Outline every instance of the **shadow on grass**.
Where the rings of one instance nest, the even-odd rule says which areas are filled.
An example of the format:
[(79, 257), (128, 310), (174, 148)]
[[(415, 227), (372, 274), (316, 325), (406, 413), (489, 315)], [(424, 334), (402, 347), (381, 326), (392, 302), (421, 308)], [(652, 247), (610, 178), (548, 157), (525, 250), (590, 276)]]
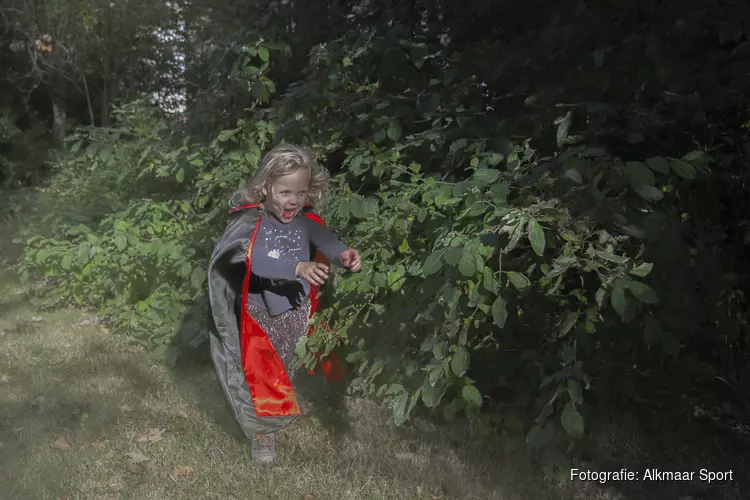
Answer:
[[(639, 480), (632, 481), (611, 481), (601, 487), (606, 491), (615, 492), (626, 498), (656, 500), (670, 498), (700, 500), (740, 500), (750, 497), (750, 470), (746, 457), (750, 457), (750, 441), (743, 434), (731, 430), (719, 431), (713, 421), (703, 422), (686, 416), (684, 411), (679, 411), (682, 405), (675, 403), (672, 410), (665, 410), (659, 415), (643, 415), (639, 418), (623, 418), (621, 413), (595, 429), (591, 438), (594, 446), (587, 462), (581, 470), (608, 471), (619, 471), (623, 469), (637, 473)], [(715, 477), (710, 482), (701, 477), (703, 472), (707, 478), (709, 472), (725, 474), (732, 473), (727, 477)], [(670, 478), (671, 473), (682, 473), (674, 478)], [(685, 479), (686, 474), (692, 478)]]
[(7, 295), (0, 291), (0, 317), (7, 316), (13, 313), (14, 310), (16, 310), (23, 305), (23, 297), (15, 294), (11, 295)]
[[(350, 453), (354, 442), (373, 443), (363, 449), (358, 461), (366, 461), (370, 473), (404, 481), (417, 477), (426, 464), (436, 464), (447, 472), (434, 479), (433, 498), (463, 498), (460, 485), (466, 482), (466, 476), (476, 476), (483, 487), (510, 492), (518, 498), (560, 498), (560, 491), (555, 486), (543, 483), (542, 478), (529, 466), (526, 458), (514, 464), (499, 452), (500, 443), (470, 441), (464, 429), (459, 426), (440, 426), (428, 421), (420, 425), (398, 428), (388, 423), (386, 414), (371, 403), (347, 396), (347, 383), (328, 384), (321, 373), (310, 374), (300, 367), (295, 377), (295, 384), (305, 411), (303, 419), (313, 426), (323, 430), (330, 440), (331, 451), (339, 457), (339, 467), (345, 469), (350, 465), (344, 453)], [(199, 303), (182, 322), (177, 334), (184, 346), (186, 340), (193, 341), (193, 348), (184, 350), (178, 361), (169, 371), (175, 385), (186, 398), (236, 439), (245, 442), (219, 387), (209, 355), (207, 339), (201, 339), (202, 332), (197, 330), (201, 324), (203, 305)], [(194, 380), (205, 379), (204, 392), (195, 392)], [(546, 491), (545, 495), (538, 496), (542, 490)]]
[[(159, 384), (141, 363), (132, 358), (113, 355), (105, 337), (77, 351), (74, 338), (66, 338), (64, 346), (43, 342), (44, 334), (31, 341), (34, 332), (41, 328), (51, 328), (50, 324), (24, 323), (15, 324), (0, 337), (0, 373), (6, 377), (0, 385), (0, 481), (3, 485), (2, 498), (57, 498), (59, 493), (74, 490), (78, 460), (93, 443), (117, 437), (114, 429), (124, 421), (131, 421), (134, 430), (144, 428), (144, 422), (163, 421), (167, 416), (162, 412), (138, 403), (141, 398), (155, 398), (159, 391)], [(54, 449), (50, 446), (61, 436), (70, 446), (70, 450)], [(119, 460), (119, 467), (125, 468), (125, 461)], [(88, 337), (97, 334), (85, 332)], [(66, 357), (60, 354), (67, 349)]]

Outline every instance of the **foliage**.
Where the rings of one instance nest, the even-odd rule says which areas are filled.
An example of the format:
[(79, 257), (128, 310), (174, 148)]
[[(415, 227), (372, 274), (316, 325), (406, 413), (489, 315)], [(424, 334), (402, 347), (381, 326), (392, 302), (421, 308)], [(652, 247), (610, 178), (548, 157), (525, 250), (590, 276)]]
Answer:
[[(141, 100), (118, 110), (119, 126), (111, 129), (83, 129), (70, 138), (70, 154), (59, 167), (61, 172), (51, 187), (59, 204), (58, 210), (44, 217), (26, 231), (25, 242), (27, 249), (17, 268), (25, 279), (38, 272), (56, 281), (48, 296), (53, 304), (73, 302), (80, 305), (99, 307), (113, 320), (115, 327), (147, 342), (156, 357), (174, 359), (179, 353), (170, 347), (204, 341), (203, 324), (184, 325), (180, 321), (189, 315), (195, 302), (205, 296), (205, 267), (216, 233), (223, 225), (227, 206), (221, 202), (228, 187), (236, 188), (246, 181), (249, 167), (256, 166), (272, 128), (262, 121), (246, 127), (241, 145), (245, 153), (224, 150), (222, 142), (233, 136), (233, 130), (224, 133), (206, 147), (175, 136), (157, 110)], [(80, 199), (89, 200), (87, 206), (80, 206)], [(187, 329), (188, 336), (177, 334)]]
[[(184, 129), (141, 101), (121, 107), (114, 129), (84, 128), (73, 137), (50, 190), (65, 208), (33, 228), (20, 269), (28, 277), (39, 271), (56, 278), (56, 298), (103, 307), (121, 329), (147, 338), (158, 356), (176, 344), (175, 332), (196, 330), (192, 306), (202, 301), (207, 256), (224, 223), (227, 197), (245, 180), (270, 144), (284, 139), (310, 144), (335, 174), (325, 217), (347, 242), (362, 249), (366, 267), (356, 275), (334, 274), (322, 327), (296, 346), (302, 362), (311, 367), (319, 353), (342, 347), (356, 374), (351, 388), (380, 400), (402, 425), (421, 407), (450, 419), (465, 413), (478, 430), (498, 429), (509, 448), (525, 445), (542, 451), (549, 472), (569, 470), (566, 457), (595, 422), (598, 408), (616, 399), (620, 405), (665, 404), (690, 394), (692, 385), (709, 391), (717, 377), (736, 388), (746, 382), (748, 335), (743, 287), (747, 278), (744, 231), (732, 230), (749, 220), (742, 203), (722, 200), (747, 197), (746, 80), (738, 77), (748, 58), (744, 21), (714, 2), (691, 2), (690, 8), (644, 4), (640, 10), (609, 1), (593, 7), (577, 2), (537, 2), (529, 15), (526, 4), (433, 2), (423, 11), (401, 5), (391, 13), (379, 4), (321, 7), (312, 20), (346, 19), (351, 29), (332, 29), (330, 38), (299, 20), (317, 4), (311, 1), (276, 11), (261, 2), (240, 2), (248, 11), (224, 13), (212, 2), (197, 2), (191, 15), (196, 41), (186, 75), (192, 85)], [(246, 23), (234, 40), (218, 40), (217, 31)], [(655, 398), (658, 390), (676, 398)]]

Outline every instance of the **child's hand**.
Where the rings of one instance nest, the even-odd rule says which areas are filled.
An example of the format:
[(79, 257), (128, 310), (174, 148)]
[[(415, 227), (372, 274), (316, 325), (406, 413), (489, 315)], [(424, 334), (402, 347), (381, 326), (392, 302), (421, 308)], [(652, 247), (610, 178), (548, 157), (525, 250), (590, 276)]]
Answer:
[(315, 285), (322, 286), (329, 276), (329, 265), (327, 264), (316, 262), (299, 262), (296, 267), (296, 276), (302, 278)]
[(354, 272), (359, 271), (362, 261), (360, 252), (357, 249), (349, 248), (343, 252), (339, 255), (339, 259), (342, 265), (347, 268)]

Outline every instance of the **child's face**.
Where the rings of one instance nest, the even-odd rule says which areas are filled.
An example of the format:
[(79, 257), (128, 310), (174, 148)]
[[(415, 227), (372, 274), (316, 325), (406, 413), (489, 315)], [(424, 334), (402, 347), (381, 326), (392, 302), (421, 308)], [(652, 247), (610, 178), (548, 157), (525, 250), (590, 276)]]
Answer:
[(307, 199), (310, 180), (310, 174), (308, 169), (301, 168), (295, 172), (281, 177), (275, 182), (271, 188), (271, 192), (266, 194), (266, 200), (263, 207), (274, 214), (282, 223), (290, 223), (294, 218), (303, 208)]

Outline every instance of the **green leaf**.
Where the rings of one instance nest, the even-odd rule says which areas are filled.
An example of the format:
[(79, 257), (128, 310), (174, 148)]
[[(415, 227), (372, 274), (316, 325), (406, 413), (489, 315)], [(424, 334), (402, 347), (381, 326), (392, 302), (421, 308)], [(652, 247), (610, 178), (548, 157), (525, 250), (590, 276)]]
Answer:
[(583, 403), (583, 399), (582, 388), (580, 382), (574, 379), (568, 379), (568, 392), (570, 397), (573, 402), (579, 404)]
[(602, 259), (608, 261), (620, 264), (624, 263), (628, 261), (627, 257), (617, 255), (610, 252), (600, 251), (596, 251), (595, 254)]
[(481, 168), (476, 170), (473, 176), (473, 180), (485, 186), (493, 183), (498, 180), (501, 174), (498, 170), (483, 168)]
[(630, 273), (636, 276), (641, 277), (645, 277), (649, 275), (653, 268), (653, 263), (647, 262), (642, 262), (642, 263), (634, 267), (630, 271)]
[(343, 67), (347, 67), (352, 65), (352, 62), (350, 58), (351, 57), (345, 56), (342, 61)]
[(412, 46), (410, 52), (410, 57), (415, 67), (419, 69), (424, 65), (425, 59), (428, 55), (428, 49), (425, 43), (419, 43)]
[(150, 144), (143, 149), (143, 150), (140, 155), (138, 160), (137, 165), (141, 165), (147, 156), (148, 157), (151, 152), (152, 148)]
[(628, 300), (625, 293), (624, 289), (620, 287), (613, 288), (610, 299), (612, 306), (619, 315), (624, 319), (626, 315), (626, 309), (628, 304)]
[(542, 256), (544, 252), (545, 246), (545, 237), (544, 232), (542, 228), (535, 219), (530, 219), (528, 223), (528, 238), (532, 246), (532, 248), (537, 255)]
[(508, 313), (507, 312), (505, 300), (499, 295), (493, 303), (492, 308), (492, 315), (494, 324), (501, 328), (503, 328), (506, 322)]
[(457, 377), (461, 377), (467, 372), (469, 365), (469, 355), (468, 351), (465, 347), (458, 345), (451, 359), (451, 369)]
[(473, 405), (478, 408), (482, 406), (482, 402), (483, 402), (481, 394), (475, 386), (470, 384), (463, 386), (461, 394), (464, 400), (469, 404)]
[(468, 142), (466, 138), (462, 138), (455, 141), (451, 144), (449, 148), (451, 153), (455, 153), (459, 150), (465, 148), (468, 144)]
[(190, 281), (194, 288), (198, 288), (202, 287), (206, 278), (207, 274), (205, 270), (199, 267), (196, 267), (191, 274)]
[(387, 283), (390, 288), (394, 290), (393, 286), (398, 283), (405, 274), (407, 269), (402, 265), (398, 265), (395, 269), (388, 273), (387, 278)]
[(106, 163), (110, 158), (112, 154), (112, 148), (108, 146), (104, 146), (99, 153), (100, 158), (102, 162)]
[(646, 159), (646, 165), (654, 171), (663, 174), (669, 174), (670, 170), (668, 161), (664, 158), (660, 156)]
[(180, 168), (176, 174), (176, 176), (175, 177), (178, 183), (182, 183), (183, 182), (185, 177), (185, 173), (183, 168)]
[(122, 251), (126, 248), (127, 244), (127, 239), (125, 235), (121, 234), (117, 234), (114, 240), (116, 248), (120, 251)]
[(442, 268), (445, 249), (440, 249), (433, 252), (428, 256), (423, 265), (423, 272), (425, 276), (429, 276), (438, 272)]
[(477, 263), (475, 255), (468, 250), (464, 250), (461, 256), (458, 267), (459, 271), (463, 276), (468, 277), (474, 276), (477, 272)]
[(96, 143), (91, 143), (86, 149), (85, 154), (87, 157), (93, 159), (97, 152), (100, 146)]
[(493, 293), (497, 292), (499, 288), (499, 283), (491, 269), (489, 267), (485, 267), (483, 271), (483, 285), (486, 290)]
[(510, 270), (507, 274), (510, 281), (516, 289), (520, 290), (524, 290), (530, 286), (530, 280), (524, 275)]
[(595, 295), (595, 299), (598, 306), (600, 310), (603, 309), (603, 305), (607, 294), (607, 292), (603, 285), (597, 291)]
[(653, 186), (656, 181), (654, 174), (644, 163), (636, 161), (631, 161), (626, 163), (626, 171), (628, 172), (631, 184), (636, 189), (642, 185)]
[(449, 247), (445, 249), (444, 259), (445, 263), (451, 266), (455, 266), (458, 265), (461, 259), (464, 252), (461, 248), (457, 247)]
[(604, 156), (606, 155), (606, 151), (604, 149), (598, 148), (589, 148), (585, 150), (579, 154), (584, 157), (599, 157)]
[(615, 282), (621, 282), (621, 286), (626, 287), (640, 302), (647, 304), (655, 304), (659, 303), (659, 298), (655, 291), (651, 287), (644, 283), (631, 280), (622, 279)]
[(569, 169), (564, 172), (564, 175), (572, 180), (578, 184), (582, 184), (583, 183), (583, 179), (581, 175), (577, 170), (573, 169)]
[(673, 171), (679, 176), (684, 179), (689, 180), (694, 180), (696, 176), (696, 170), (694, 166), (689, 163), (685, 161), (678, 159), (672, 159), (670, 164)]
[(494, 167), (495, 166), (502, 161), (504, 157), (502, 154), (496, 153), (492, 153), (487, 159), (487, 163), (492, 166)]
[(365, 217), (373, 218), (379, 216), (379, 205), (376, 199), (370, 198), (364, 198), (362, 201), (362, 212)]
[(586, 172), (591, 166), (590, 161), (576, 156), (572, 156), (563, 163), (562, 167), (564, 175), (579, 184), (583, 183), (582, 173)]
[(397, 119), (392, 119), (389, 124), (387, 131), (387, 135), (390, 139), (394, 141), (398, 141), (401, 136), (402, 131), (402, 127), (400, 123)]
[(64, 270), (69, 270), (72, 264), (72, 257), (70, 254), (66, 254), (63, 258), (61, 262), (61, 265)]
[(234, 137), (234, 136), (236, 132), (235, 130), (225, 130), (219, 133), (218, 140), (221, 142), (225, 142)]
[(429, 380), (425, 379), (422, 386), (421, 396), (424, 403), (428, 408), (432, 408), (438, 405), (443, 394), (443, 388), (440, 386), (431, 384)]
[(90, 245), (87, 243), (83, 243), (79, 248), (77, 256), (78, 265), (82, 266), (88, 263), (90, 258), (89, 259)]
[(396, 397), (394, 403), (392, 407), (393, 411), (394, 422), (396, 426), (400, 426), (404, 424), (408, 418), (408, 414), (407, 410), (409, 401), (409, 393), (403, 392)]
[(377, 287), (385, 287), (387, 283), (387, 274), (382, 272), (377, 272), (372, 275), (372, 280), (373, 284)]
[(653, 202), (657, 202), (663, 199), (663, 192), (656, 187), (648, 185), (641, 185), (634, 189), (637, 194), (646, 200)]
[(438, 360), (442, 360), (445, 356), (445, 350), (447, 345), (447, 341), (440, 341), (433, 347), (432, 352), (434, 357)]
[(561, 416), (561, 424), (565, 431), (571, 436), (575, 438), (579, 438), (583, 437), (585, 431), (584, 424), (584, 420), (582, 416), (572, 404), (565, 407), (565, 408)]
[(189, 277), (192, 271), (192, 265), (188, 262), (183, 262), (182, 266), (180, 268), (179, 273), (180, 277), (185, 278)]
[(363, 219), (367, 217), (365, 210), (365, 205), (364, 200), (360, 197), (354, 197), (349, 200), (349, 205), (351, 213), (353, 216), (359, 219)]
[(267, 48), (265, 47), (258, 47), (258, 56), (263, 62), (267, 62), (269, 59), (269, 52)]
[(403, 254), (406, 254), (409, 250), (410, 247), (408, 242), (407, 239), (403, 239), (402, 242), (399, 247), (399, 252)]
[(704, 166), (710, 161), (710, 157), (702, 150), (694, 150), (682, 156), (681, 159), (689, 163), (695, 167)]

